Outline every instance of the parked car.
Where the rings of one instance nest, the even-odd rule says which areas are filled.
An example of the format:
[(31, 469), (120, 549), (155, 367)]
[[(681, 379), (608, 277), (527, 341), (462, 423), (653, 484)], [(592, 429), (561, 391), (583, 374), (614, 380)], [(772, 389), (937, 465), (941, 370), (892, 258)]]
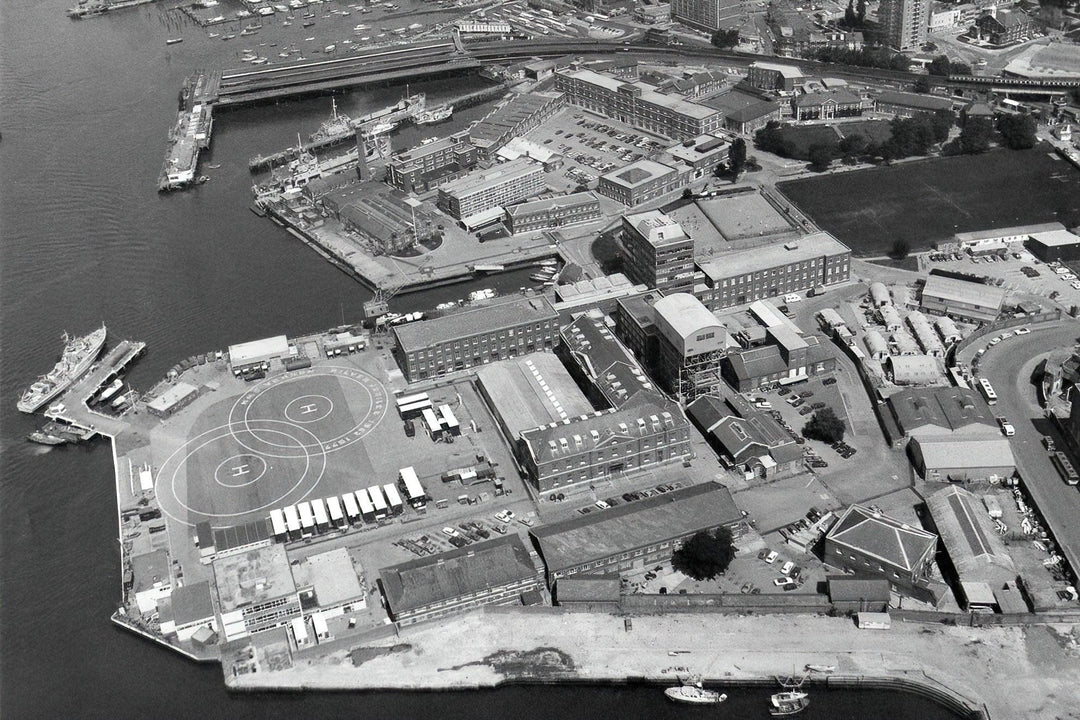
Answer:
[(831, 377), (828, 378), (825, 378), (822, 382), (822, 384), (826, 386), (836, 384), (838, 379)]
[(787, 561), (781, 566), (780, 571), (781, 575), (788, 576), (795, 565), (793, 561)]
[(777, 578), (774, 578), (773, 582), (776, 587), (782, 587), (789, 584), (793, 584), (792, 578), (785, 576)]
[(767, 564), (772, 564), (779, 556), (778, 552), (774, 551), (769, 551), (769, 552), (764, 559)]
[(602, 509), (609, 509), (610, 505), (603, 500), (599, 500), (594, 503), (597, 508)]

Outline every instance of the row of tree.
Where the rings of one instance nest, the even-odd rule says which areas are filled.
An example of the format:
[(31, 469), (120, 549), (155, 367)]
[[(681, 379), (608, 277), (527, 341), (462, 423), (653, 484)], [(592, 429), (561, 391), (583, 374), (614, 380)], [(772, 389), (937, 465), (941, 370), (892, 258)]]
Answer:
[(857, 66), (906, 71), (910, 65), (909, 59), (902, 54), (893, 51), (886, 48), (865, 48), (854, 50), (838, 47), (827, 47), (818, 49), (813, 55), (813, 60)]

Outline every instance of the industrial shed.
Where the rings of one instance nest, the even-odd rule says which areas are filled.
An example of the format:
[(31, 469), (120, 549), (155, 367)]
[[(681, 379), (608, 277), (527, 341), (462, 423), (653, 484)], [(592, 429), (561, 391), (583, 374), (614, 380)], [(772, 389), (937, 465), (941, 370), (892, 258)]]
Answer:
[(886, 286), (880, 282), (873, 282), (869, 288), (869, 292), (871, 300), (874, 306), (879, 308), (892, 304), (891, 296)]
[(878, 361), (883, 361), (889, 357), (889, 353), (888, 344), (879, 332), (875, 330), (868, 330), (865, 334), (863, 339), (871, 358)]
[(879, 315), (885, 327), (886, 331), (895, 331), (900, 329), (902, 325), (901, 317), (895, 307), (891, 305), (886, 305), (879, 308)]
[(940, 316), (935, 319), (935, 325), (943, 341), (947, 344), (958, 342), (962, 339), (962, 336), (953, 320), (946, 316)]
[(993, 438), (947, 438), (913, 437), (908, 447), (912, 461), (919, 473), (929, 481), (952, 481), (965, 482), (975, 480), (1000, 479), (1011, 477), (1015, 472), (1016, 466), (1009, 442), (1006, 438), (1000, 436)]
[(1012, 586), (1017, 576), (1016, 568), (1001, 539), (992, 524), (978, 497), (963, 488), (951, 486), (932, 494), (926, 501), (930, 515), (955, 570), (963, 601), (970, 607), (999, 605), (999, 609), (1014, 609), (1018, 607), (1015, 601), (1016, 591)]
[(939, 367), (939, 363), (935, 358), (923, 355), (903, 355), (889, 358), (888, 364), (892, 374), (893, 382), (898, 385), (923, 385), (932, 384), (941, 380), (943, 375)]

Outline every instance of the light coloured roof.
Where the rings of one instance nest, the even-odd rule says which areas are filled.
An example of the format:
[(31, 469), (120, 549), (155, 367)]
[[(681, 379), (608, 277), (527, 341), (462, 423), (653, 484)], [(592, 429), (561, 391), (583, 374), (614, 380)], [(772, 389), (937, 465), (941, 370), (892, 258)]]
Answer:
[(675, 168), (647, 159), (641, 159), (618, 169), (613, 170), (601, 176), (601, 180), (627, 188), (631, 189), (660, 177), (671, 175), (678, 172)]
[(177, 403), (198, 392), (197, 388), (187, 383), (181, 381), (169, 387), (160, 395), (147, 403), (147, 407), (160, 411), (166, 411)]
[(942, 468), (951, 469), (1015, 468), (1015, 460), (1008, 440), (1003, 437), (963, 438), (955, 437), (937, 438), (914, 438), (918, 442), (925, 466), (929, 470)]
[(1059, 247), (1073, 245), (1080, 243), (1080, 237), (1064, 229), (1033, 233), (1030, 236), (1031, 240), (1047, 247)]
[(586, 191), (521, 203), (507, 208), (506, 212), (512, 216), (520, 216), (560, 208), (581, 206), (599, 202), (597, 196), (592, 191)]
[(563, 73), (565, 75), (608, 90), (612, 92), (618, 92), (620, 88), (625, 86), (635, 88), (639, 93), (639, 100), (672, 110), (683, 115), (699, 119), (705, 119), (718, 114), (717, 110), (684, 99), (676, 95), (669, 95), (658, 92), (656, 86), (643, 82), (627, 82), (587, 69), (582, 69)]
[(500, 186), (518, 178), (543, 172), (543, 166), (523, 157), (521, 157), (479, 172), (475, 172), (440, 186), (440, 192), (455, 196), (471, 195), (493, 187)]
[(701, 270), (714, 282), (735, 276), (778, 267), (792, 263), (850, 253), (850, 249), (830, 234), (823, 231), (804, 236), (795, 241), (791, 241), (712, 255), (708, 261), (698, 263)]
[(1013, 226), (974, 231), (962, 232), (954, 234), (954, 239), (961, 244), (984, 240), (991, 240), (1008, 237), (1028, 235), (1059, 230), (1065, 230), (1065, 226), (1059, 222)]
[(262, 360), (267, 357), (287, 355), (290, 349), (285, 334), (273, 337), (231, 345), (228, 350), (230, 363), (235, 366), (240, 365), (256, 360)]
[(478, 380), (512, 438), (516, 438), (521, 431), (593, 412), (592, 407), (564, 366), (552, 353), (532, 353), (525, 356), (488, 364), (477, 371)]
[(337, 548), (313, 555), (292, 566), (294, 579), (298, 588), (313, 586), (319, 607), (333, 607), (348, 601), (364, 597), (365, 593), (347, 548)]
[(936, 535), (885, 515), (877, 513), (859, 505), (851, 505), (829, 532), (828, 539), (833, 542), (853, 549), (910, 572), (919, 570), (922, 563), (931, 558), (937, 541)]
[(758, 61), (754, 61), (750, 66), (762, 69), (774, 71), (780, 73), (783, 77), (796, 79), (804, 76), (799, 68), (795, 66)]
[(241, 607), (296, 593), (296, 588), (283, 545), (275, 544), (233, 555), (217, 558), (213, 564), (219, 599), (222, 613), (226, 613)]
[(687, 293), (674, 293), (656, 301), (653, 306), (657, 319), (661, 325), (665, 325), (685, 340), (708, 328), (723, 328), (722, 323), (695, 297)]
[(931, 275), (927, 278), (923, 291), (923, 297), (935, 298), (945, 303), (959, 303), (965, 305), (973, 305), (994, 310), (999, 310), (1003, 302), (1006, 292), (1003, 288), (939, 275)]

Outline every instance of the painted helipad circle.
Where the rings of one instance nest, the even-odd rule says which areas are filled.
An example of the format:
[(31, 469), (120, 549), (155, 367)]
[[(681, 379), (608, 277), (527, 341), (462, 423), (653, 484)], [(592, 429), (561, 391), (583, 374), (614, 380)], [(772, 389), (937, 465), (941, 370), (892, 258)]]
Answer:
[(241, 453), (229, 457), (224, 460), (215, 468), (214, 478), (218, 485), (228, 488), (234, 488), (243, 487), (254, 484), (264, 476), (268, 466), (266, 460), (260, 455), (248, 453)]
[[(370, 433), (386, 414), (388, 397), (383, 385), (370, 374), (358, 369), (335, 366), (323, 366), (272, 377), (262, 382), (237, 399), (230, 411), (229, 422), (238, 443), (254, 452), (262, 452), (258, 446), (271, 448), (281, 457), (298, 457), (301, 451), (333, 452), (352, 445)], [(322, 421), (325, 425), (308, 429), (313, 441), (304, 443), (302, 448), (290, 447), (260, 435), (256, 426), (262, 417), (275, 415), (284, 416), (290, 424), (314, 424)], [(294, 388), (304, 390), (304, 382), (317, 377), (331, 377), (347, 383), (354, 388), (346, 407), (341, 407), (324, 395), (308, 392), (289, 396), (288, 392)], [(362, 416), (354, 420), (354, 413)]]
[[(241, 423), (229, 423), (209, 429), (192, 438), (176, 449), (161, 465), (155, 483), (155, 490), (162, 509), (170, 518), (190, 526), (203, 519), (231, 520), (255, 512), (281, 506), (308, 496), (319, 484), (326, 470), (326, 454), (321, 448), (315, 436), (306, 428), (282, 420), (264, 419)], [(245, 505), (233, 512), (216, 511), (210, 507), (200, 507), (190, 499), (188, 473), (199, 471), (191, 462), (200, 452), (213, 452), (212, 445), (226, 442), (228, 457), (216, 465), (213, 474), (216, 487), (210, 492), (216, 497), (224, 496), (227, 505)], [(274, 477), (268, 458), (304, 459), (297, 478), (287, 477), (282, 480), (283, 489), (270, 498), (258, 497), (253, 503), (250, 496), (259, 483), (271, 481)], [(255, 445), (261, 444), (259, 433), (289, 440), (254, 450), (237, 439), (237, 434), (256, 433), (248, 438)], [(240, 459), (251, 460), (248, 474), (258, 476), (254, 478), (237, 479), (222, 475), (230, 473)], [(260, 460), (262, 464), (262, 472), (253, 468)], [(227, 493), (241, 493), (231, 497)], [(249, 452), (236, 452), (239, 448)]]
[(306, 424), (316, 422), (329, 416), (334, 411), (334, 405), (331, 399), (323, 395), (303, 395), (292, 400), (286, 404), (284, 411), (285, 418), (291, 423)]

